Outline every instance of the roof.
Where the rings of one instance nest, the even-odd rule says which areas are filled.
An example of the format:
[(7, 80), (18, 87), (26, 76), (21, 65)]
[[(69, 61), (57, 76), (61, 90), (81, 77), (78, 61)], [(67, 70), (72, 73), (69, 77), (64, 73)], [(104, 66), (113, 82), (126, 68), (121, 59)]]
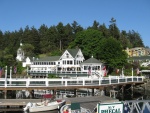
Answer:
[(80, 49), (67, 49), (67, 51), (73, 56), (71, 57), (75, 57), (77, 54), (79, 50)]
[(75, 110), (80, 109), (80, 103), (71, 103), (71, 110)]
[(98, 60), (92, 57), (93, 58), (90, 58), (86, 60), (83, 62), (82, 63), (82, 64), (85, 63), (83, 64), (88, 63), (86, 64), (91, 63), (98, 63), (102, 64), (103, 63)]
[(58, 61), (60, 57), (61, 56), (51, 56), (49, 57), (45, 57), (34, 60), (35, 61)]

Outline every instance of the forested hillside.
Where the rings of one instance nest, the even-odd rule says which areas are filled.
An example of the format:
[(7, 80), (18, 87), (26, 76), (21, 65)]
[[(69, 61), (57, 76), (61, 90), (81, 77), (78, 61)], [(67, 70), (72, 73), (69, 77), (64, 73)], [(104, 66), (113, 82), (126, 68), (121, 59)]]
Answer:
[[(126, 56), (124, 52), (121, 51), (127, 47), (131, 48), (134, 47), (144, 47), (144, 45), (141, 37), (139, 33), (133, 30), (128, 31), (122, 30), (121, 32), (117, 26), (116, 20), (113, 18), (111, 19), (110, 20), (110, 25), (107, 27), (104, 23), (100, 23), (96, 21), (93, 22), (93, 25), (88, 27), (89, 28), (84, 28), (75, 21), (73, 23), (65, 25), (62, 22), (58, 23), (58, 25), (54, 25), (49, 27), (43, 24), (37, 30), (34, 26), (32, 27), (27, 26), (24, 28), (20, 28), (20, 30), (11, 32), (7, 31), (3, 33), (4, 32), (0, 31), (0, 66), (2, 67), (6, 65), (8, 66), (12, 66), (16, 64), (16, 60), (15, 59), (16, 55), (16, 51), (19, 47), (20, 46), (20, 42), (24, 44), (23, 48), (25, 51), (26, 56), (30, 56), (39, 57), (40, 54), (45, 54), (50, 56), (55, 55), (61, 55), (61, 54), (65, 49), (70, 48), (77, 48), (75, 47), (81, 48), (84, 54), (86, 59), (92, 56), (92, 54), (95, 58), (100, 59), (106, 62), (111, 63), (113, 63), (107, 58), (109, 52), (109, 56), (116, 59), (120, 58), (120, 60), (115, 64), (112, 66), (119, 65), (117, 64), (124, 65), (121, 63), (125, 62)], [(113, 62), (116, 62), (115, 59)], [(116, 54), (114, 55), (111, 54)]]

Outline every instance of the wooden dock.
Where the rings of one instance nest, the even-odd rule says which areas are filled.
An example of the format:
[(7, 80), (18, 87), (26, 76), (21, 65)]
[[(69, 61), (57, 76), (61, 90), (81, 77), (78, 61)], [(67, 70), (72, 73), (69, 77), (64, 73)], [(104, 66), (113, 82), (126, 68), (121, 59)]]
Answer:
[(65, 102), (69, 104), (72, 103), (80, 103), (80, 105), (81, 107), (89, 109), (91, 111), (93, 111), (97, 104), (98, 103), (105, 103), (116, 102), (120, 101), (117, 99), (111, 98), (107, 96), (90, 96), (86, 97), (82, 97), (68, 98), (64, 99), (67, 101)]
[(22, 111), (23, 110), (23, 106), (24, 108), (28, 102), (38, 102), (42, 100), (40, 99), (0, 99), (0, 111)]
[[(112, 102), (116, 102), (120, 101), (118, 99), (114, 99), (106, 96), (90, 96), (86, 97), (81, 97), (69, 98), (65, 98), (67, 104), (68, 103), (73, 103), (75, 102), (80, 103), (80, 106), (91, 110), (92, 112), (93, 110), (99, 102), (103, 103), (107, 102), (105, 103)], [(28, 102), (38, 102), (42, 100), (40, 99), (0, 99), (0, 111), (21, 111), (23, 110), (23, 106), (24, 108)]]

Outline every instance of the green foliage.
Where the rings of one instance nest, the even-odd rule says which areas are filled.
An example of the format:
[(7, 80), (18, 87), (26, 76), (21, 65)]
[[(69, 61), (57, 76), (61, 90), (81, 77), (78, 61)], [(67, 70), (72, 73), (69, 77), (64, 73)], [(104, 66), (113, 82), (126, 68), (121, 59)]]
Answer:
[(150, 67), (140, 67), (140, 70), (149, 70), (150, 68)]
[(116, 39), (112, 38), (107, 38), (109, 39), (102, 39), (99, 46), (99, 50), (98, 54), (99, 58), (105, 60), (103, 61), (107, 62), (110, 67), (115, 67), (113, 68), (118, 67), (123, 67), (127, 62), (127, 55), (123, 50), (121, 44)]
[(82, 31), (76, 34), (76, 39), (71, 43), (69, 47), (71, 48), (75, 48), (76, 46), (80, 48), (81, 48), (81, 49), (83, 53), (85, 58), (88, 58), (92, 56), (92, 54), (95, 58), (97, 54), (98, 54), (99, 50), (98, 46), (100, 42), (103, 37), (101, 32), (97, 30), (89, 29), (88, 30)]
[(48, 74), (48, 78), (59, 78), (54, 74)]
[(33, 51), (34, 53), (34, 46), (30, 44), (23, 44), (21, 47), (25, 53), (25, 56), (34, 56)]
[(16, 67), (17, 65), (17, 74), (22, 74), (23, 70), (27, 69), (23, 67), (22, 66), (22, 62), (17, 62)]

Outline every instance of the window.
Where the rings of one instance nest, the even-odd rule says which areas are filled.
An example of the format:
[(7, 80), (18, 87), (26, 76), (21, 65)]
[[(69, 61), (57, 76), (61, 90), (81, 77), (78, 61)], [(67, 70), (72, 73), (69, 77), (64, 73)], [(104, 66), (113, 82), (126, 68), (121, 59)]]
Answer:
[(74, 60), (74, 65), (76, 65), (76, 60)]
[(67, 53), (66, 52), (66, 57), (69, 58), (69, 54)]
[(67, 61), (67, 64), (69, 64), (69, 61)]

